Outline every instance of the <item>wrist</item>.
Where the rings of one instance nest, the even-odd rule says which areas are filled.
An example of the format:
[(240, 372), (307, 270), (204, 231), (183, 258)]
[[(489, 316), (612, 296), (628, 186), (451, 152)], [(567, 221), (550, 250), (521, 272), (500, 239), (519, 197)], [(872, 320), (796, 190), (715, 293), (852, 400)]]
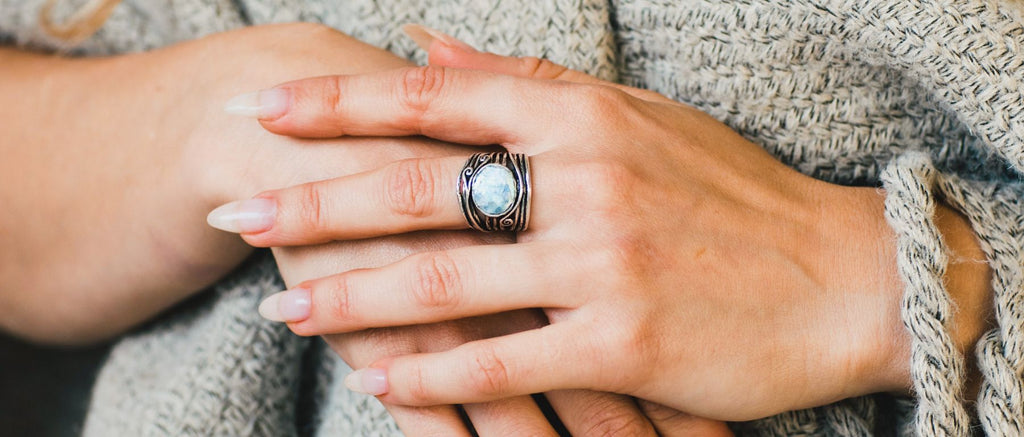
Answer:
[(908, 392), (910, 387), (910, 337), (902, 323), (901, 306), (904, 286), (897, 269), (896, 235), (885, 219), (885, 191), (871, 187), (845, 187), (831, 185), (828, 191), (826, 208), (828, 216), (823, 220), (825, 237), (820, 258), (826, 272), (827, 307), (822, 310), (827, 316), (824, 321), (825, 330), (837, 330), (832, 339), (834, 348), (838, 351), (833, 362), (833, 376), (842, 383), (834, 396), (836, 400), (879, 392)]
[[(856, 188), (836, 187), (843, 194), (833, 194), (833, 199), (841, 199), (842, 205), (834, 208), (840, 215), (832, 220), (832, 234), (839, 236), (832, 250), (835, 255), (826, 258), (836, 265), (846, 265), (835, 277), (836, 290), (841, 290), (836, 308), (842, 308), (849, 320), (847, 342), (843, 349), (841, 363), (848, 376), (844, 398), (879, 392), (885, 392), (910, 396), (912, 384), (910, 370), (911, 337), (904, 326), (900, 314), (905, 286), (897, 271), (896, 235), (884, 218), (885, 191), (873, 188)], [(947, 326), (958, 350), (967, 360), (969, 376), (967, 393), (974, 393), (977, 372), (973, 364), (973, 348), (979, 338), (991, 325), (991, 272), (981, 247), (966, 218), (941, 203), (936, 208), (934, 221), (946, 245), (949, 260), (943, 281), (954, 304), (955, 311)]]

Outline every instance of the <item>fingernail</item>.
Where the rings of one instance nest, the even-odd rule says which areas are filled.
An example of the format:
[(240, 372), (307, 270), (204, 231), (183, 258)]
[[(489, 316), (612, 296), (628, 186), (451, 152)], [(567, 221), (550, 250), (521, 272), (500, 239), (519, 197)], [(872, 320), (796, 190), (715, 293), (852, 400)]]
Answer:
[(273, 88), (239, 95), (230, 99), (225, 103), (224, 111), (230, 114), (256, 118), (261, 119), (276, 119), (283, 115), (288, 110), (290, 103), (290, 93), (288, 89)]
[(276, 212), (276, 202), (272, 199), (257, 198), (232, 202), (221, 206), (210, 212), (207, 218), (208, 224), (215, 228), (229, 232), (238, 233), (255, 233), (264, 232), (272, 228), (275, 220)]
[(345, 377), (344, 382), (346, 387), (353, 391), (376, 396), (384, 394), (388, 392), (388, 387), (386, 371), (382, 369), (368, 368), (356, 370)]
[(311, 311), (311, 290), (302, 288), (296, 288), (277, 293), (267, 297), (260, 304), (258, 308), (259, 314), (266, 319), (278, 322), (296, 322), (304, 320), (310, 317)]
[(423, 50), (428, 51), (433, 41), (437, 40), (441, 43), (450, 47), (470, 51), (476, 51), (473, 47), (451, 36), (437, 30), (417, 24), (406, 24), (402, 26), (403, 32), (417, 44)]

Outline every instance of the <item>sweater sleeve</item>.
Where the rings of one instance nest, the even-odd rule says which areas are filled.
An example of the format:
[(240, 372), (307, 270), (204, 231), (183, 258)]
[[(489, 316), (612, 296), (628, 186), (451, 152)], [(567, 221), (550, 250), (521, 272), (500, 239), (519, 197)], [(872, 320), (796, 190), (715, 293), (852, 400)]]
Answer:
[[(995, 328), (984, 335), (974, 350), (983, 379), (976, 405), (979, 422), (987, 435), (1024, 436), (1024, 224), (1024, 183), (1009, 181), (975, 181), (940, 173), (923, 154), (910, 154), (893, 160), (880, 178), (888, 191), (886, 216), (898, 235), (899, 270), (906, 286), (901, 316), (912, 335), (912, 373), (918, 404), (913, 426), (920, 435), (970, 435), (962, 394), (964, 363), (951, 346), (948, 328), (954, 307), (941, 280), (947, 263), (945, 247), (932, 219), (936, 202), (940, 200), (967, 216), (991, 266)], [(903, 2), (880, 8), (873, 0), (830, 3), (853, 32), (850, 37), (876, 49), (881, 63), (898, 69), (932, 91), (932, 96), (985, 144), (1005, 159), (1007, 166), (1024, 173), (1024, 12), (1024, 7), (1014, 2), (964, 0)]]
[(918, 403), (913, 425), (919, 435), (969, 435), (970, 417), (963, 401), (964, 359), (954, 347), (949, 329), (956, 308), (942, 282), (948, 261), (948, 250), (933, 220), (937, 202), (942, 201), (968, 218), (991, 267), (996, 327), (983, 336), (976, 348), (977, 361), (983, 380), (977, 403), (977, 415), (987, 435), (1024, 435), (1024, 292), (1024, 187), (1019, 184), (971, 181), (938, 172), (924, 153), (911, 153), (893, 160), (882, 174), (882, 182), (887, 190), (886, 217), (897, 235), (898, 271), (905, 284), (901, 313), (904, 324), (912, 336), (911, 373)]

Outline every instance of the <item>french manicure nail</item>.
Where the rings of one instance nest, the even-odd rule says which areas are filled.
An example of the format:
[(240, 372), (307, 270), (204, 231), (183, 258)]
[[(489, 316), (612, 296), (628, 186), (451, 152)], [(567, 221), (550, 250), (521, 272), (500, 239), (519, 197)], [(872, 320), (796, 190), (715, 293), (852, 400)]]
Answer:
[(289, 109), (290, 101), (290, 92), (286, 89), (273, 88), (239, 95), (230, 99), (225, 103), (224, 111), (230, 114), (256, 118), (261, 119), (275, 119), (283, 115)]
[(352, 371), (344, 380), (344, 384), (351, 390), (357, 392), (376, 396), (384, 394), (388, 392), (388, 385), (386, 371), (382, 369), (368, 368)]
[(406, 24), (402, 26), (403, 32), (408, 36), (423, 50), (428, 51), (433, 41), (436, 40), (443, 44), (453, 48), (469, 51), (476, 51), (473, 47), (449, 35), (434, 29), (417, 24)]
[(262, 301), (258, 308), (259, 314), (266, 319), (278, 322), (296, 322), (304, 320), (310, 317), (311, 311), (311, 290), (302, 288), (296, 288), (283, 291), (269, 296)]
[(257, 198), (232, 202), (221, 206), (210, 212), (207, 218), (208, 224), (215, 228), (229, 232), (238, 233), (255, 233), (264, 232), (273, 227), (276, 214), (276, 202), (272, 199)]

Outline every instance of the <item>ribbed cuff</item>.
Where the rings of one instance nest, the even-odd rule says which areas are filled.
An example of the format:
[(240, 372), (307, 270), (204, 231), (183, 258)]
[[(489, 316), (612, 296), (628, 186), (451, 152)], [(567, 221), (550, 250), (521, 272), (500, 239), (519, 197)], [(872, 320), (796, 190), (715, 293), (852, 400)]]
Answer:
[(1024, 185), (1017, 183), (999, 183), (968, 181), (952, 176), (940, 175), (936, 184), (945, 202), (968, 218), (992, 269), (992, 289), (996, 327), (985, 334), (978, 342), (975, 352), (978, 368), (983, 379), (977, 402), (978, 418), (987, 436), (1024, 436)]
[(937, 204), (933, 192), (939, 175), (926, 154), (912, 153), (896, 158), (880, 175), (887, 192), (885, 207), (886, 217), (897, 236), (897, 261), (899, 274), (905, 285), (901, 311), (902, 320), (912, 336), (911, 374), (918, 403), (915, 419), (915, 428), (920, 435), (952, 436), (969, 436), (970, 418), (962, 402), (965, 373), (964, 359), (955, 346), (948, 327), (953, 313), (953, 302), (945, 287), (943, 280), (948, 262), (948, 250), (933, 220)]

